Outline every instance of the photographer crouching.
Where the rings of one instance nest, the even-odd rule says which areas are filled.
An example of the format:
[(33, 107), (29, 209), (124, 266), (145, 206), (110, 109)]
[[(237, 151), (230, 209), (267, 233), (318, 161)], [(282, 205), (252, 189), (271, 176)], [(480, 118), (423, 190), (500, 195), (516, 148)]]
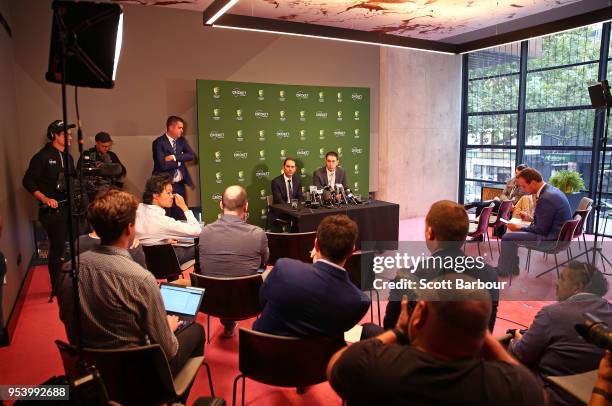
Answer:
[(68, 131), (67, 138), (64, 132), (64, 122), (60, 120), (55, 120), (48, 127), (46, 136), (49, 140), (43, 148), (32, 157), (22, 181), (23, 185), (35, 198), (39, 203), (38, 219), (47, 233), (49, 240), (48, 265), (52, 290), (51, 297), (55, 295), (56, 281), (61, 269), (66, 240), (68, 235), (69, 213), (67, 202), (68, 198), (65, 182), (65, 174), (68, 168), (73, 174), (75, 170), (73, 158), (69, 155), (69, 162), (65, 162), (64, 150), (70, 143), (72, 139), (72, 129), (76, 126), (72, 124), (67, 125)]

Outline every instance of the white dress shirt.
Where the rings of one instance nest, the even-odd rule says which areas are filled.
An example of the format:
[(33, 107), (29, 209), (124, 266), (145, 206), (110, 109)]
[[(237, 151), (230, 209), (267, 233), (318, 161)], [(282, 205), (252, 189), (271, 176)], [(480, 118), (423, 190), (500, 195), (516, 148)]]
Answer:
[(328, 171), (330, 170), (326, 168), (326, 172), (329, 186), (330, 186), (333, 188), (335, 188), (335, 171)]
[(136, 231), (136, 238), (140, 240), (141, 244), (146, 246), (166, 244), (168, 239), (175, 239), (194, 238), (199, 237), (201, 230), (201, 226), (191, 210), (185, 211), (186, 222), (179, 221), (165, 215), (165, 211), (162, 207), (140, 203), (137, 210), (135, 227)]

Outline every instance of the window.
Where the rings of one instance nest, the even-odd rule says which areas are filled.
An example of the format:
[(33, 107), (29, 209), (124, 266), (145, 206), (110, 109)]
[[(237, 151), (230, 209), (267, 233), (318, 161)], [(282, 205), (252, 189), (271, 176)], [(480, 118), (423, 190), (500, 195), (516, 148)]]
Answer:
[[(586, 26), (570, 31), (476, 52), (464, 56), (465, 105), (463, 109), (462, 160), (462, 182), (459, 192), (464, 202), (480, 199), (480, 190), (484, 185), (499, 187), (511, 177), (516, 164), (524, 163), (539, 170), (547, 181), (556, 171), (567, 170), (579, 172), (585, 181), (585, 193), (594, 197), (599, 164), (591, 162), (599, 153), (595, 141), (602, 131), (596, 124), (599, 114), (591, 107), (587, 87), (598, 80), (599, 70), (612, 73), (612, 55), (606, 60), (599, 61), (602, 47), (610, 47), (610, 23)], [(603, 189), (612, 209), (612, 164), (608, 164), (610, 174), (605, 176)], [(612, 156), (612, 144), (608, 149), (608, 161)], [(522, 85), (525, 89), (522, 101), (520, 91)], [(607, 226), (612, 234), (612, 222)]]

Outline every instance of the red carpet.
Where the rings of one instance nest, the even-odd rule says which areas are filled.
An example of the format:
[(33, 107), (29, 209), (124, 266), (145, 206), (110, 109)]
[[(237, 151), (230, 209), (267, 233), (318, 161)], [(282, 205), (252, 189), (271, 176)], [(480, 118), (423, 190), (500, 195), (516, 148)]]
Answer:
[[(24, 307), (11, 345), (0, 349), (0, 384), (37, 384), (54, 375), (61, 375), (63, 371), (60, 357), (54, 343), (56, 339), (66, 340), (65, 332), (58, 316), (58, 309), (56, 303), (47, 303), (49, 292), (48, 274), (46, 267), (36, 267), (30, 271), (34, 272), (31, 284), (26, 296)], [(233, 379), (238, 373), (238, 338), (224, 339), (219, 336), (223, 329), (218, 319), (211, 319), (212, 343), (206, 346), (205, 354), (210, 364), (216, 393), (231, 404)], [(246, 389), (246, 403), (253, 405), (340, 405), (341, 401), (331, 388), (328, 383), (317, 385), (304, 395), (298, 395), (294, 389), (284, 389), (263, 385), (247, 380)], [(502, 335), (507, 328), (520, 328), (528, 326), (537, 312), (546, 302), (520, 301), (505, 301), (500, 304), (494, 335)], [(556, 276), (552, 273), (535, 281), (533, 274), (523, 275), (513, 281), (512, 290), (539, 289), (546, 291), (553, 288)], [(423, 218), (401, 221), (400, 238), (406, 240), (422, 238)], [(199, 373), (189, 399), (189, 405), (198, 397), (209, 395), (206, 371), (203, 367)], [(244, 327), (251, 327), (253, 320), (238, 323)], [(198, 322), (205, 326), (206, 320), (204, 315), (199, 315)], [(368, 312), (363, 322), (370, 321)]]

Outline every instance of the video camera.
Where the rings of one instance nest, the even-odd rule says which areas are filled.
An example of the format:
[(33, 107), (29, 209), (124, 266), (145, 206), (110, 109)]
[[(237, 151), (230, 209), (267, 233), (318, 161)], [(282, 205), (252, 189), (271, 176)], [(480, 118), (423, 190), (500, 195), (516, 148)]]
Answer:
[(586, 321), (582, 324), (576, 324), (575, 327), (576, 331), (588, 342), (604, 350), (612, 351), (612, 331), (607, 324), (589, 312), (584, 314)]
[(99, 154), (95, 151), (84, 151), (79, 162), (79, 172), (83, 187), (91, 200), (95, 199), (96, 194), (103, 190), (111, 188), (113, 186), (117, 186), (115, 181), (117, 177), (121, 176), (122, 172), (122, 168), (120, 164), (112, 162), (109, 154)]

